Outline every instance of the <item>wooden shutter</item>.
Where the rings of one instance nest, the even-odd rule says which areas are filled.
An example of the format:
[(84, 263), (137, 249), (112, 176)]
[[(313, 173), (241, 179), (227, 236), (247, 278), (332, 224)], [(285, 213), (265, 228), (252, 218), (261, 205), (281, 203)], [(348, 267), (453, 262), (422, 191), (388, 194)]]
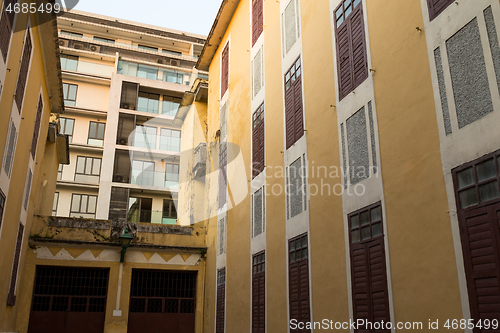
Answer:
[(21, 223), (19, 223), (18, 235), (17, 238), (15, 252), (14, 256), (13, 265), (9, 290), (7, 301), (7, 305), (14, 306), (16, 298), (15, 293), (16, 286), (18, 273), (18, 269), (20, 260), (20, 256), (21, 250), (24, 231), (24, 225)]
[(431, 22), (434, 18), (435, 18), (442, 12), (451, 4), (456, 0), (427, 0), (428, 7), (429, 13), (429, 18)]
[(225, 325), (225, 268), (218, 271), (217, 285), (216, 320), (216, 333), (224, 333)]
[[(310, 310), (309, 287), (309, 280), (307, 236), (307, 234), (298, 237), (289, 241), (289, 302), (290, 320), (295, 319), (299, 322), (305, 323), (310, 321)], [(290, 332), (299, 332), (301, 333), (312, 332), (308, 329), (290, 329)], [(302, 246), (292, 245), (293, 241), (295, 244), (302, 243)]]
[(6, 11), (6, 9), (10, 4), (12, 9), (14, 4), (17, 3), (17, 0), (5, 0), (2, 10), (0, 21), (0, 51), (2, 55), (4, 62), (7, 60), (7, 56), (11, 37), (12, 36), (14, 17), (15, 17), (15, 13), (14, 9), (9, 12)]
[(295, 132), (294, 143), (300, 139), (304, 135), (303, 114), (302, 92), (301, 75), (299, 75), (296, 80), (292, 85), (294, 96), (294, 124)]
[(285, 92), (285, 105), (286, 139), (286, 149), (290, 148), (295, 142), (295, 132), (294, 130), (295, 126), (294, 103), (294, 90), (290, 88)]
[(253, 264), (252, 287), (252, 333), (265, 333), (265, 252), (253, 256)]
[(301, 75), (302, 68), (301, 67), (301, 60), (299, 57), (285, 74), (285, 123), (286, 129), (286, 149), (290, 148), (292, 145), (302, 137), (304, 133), (303, 116), (302, 90)]
[(228, 80), (229, 60), (229, 44), (227, 44), (222, 53), (221, 68), (221, 98), (227, 90), (228, 88)]
[(220, 145), (219, 160), (219, 208), (222, 208), (226, 202), (227, 182), (227, 145), (223, 143)]
[[(362, 9), (362, 5), (360, 2), (344, 20), (340, 25), (336, 26), (335, 32), (336, 36), (338, 89), (339, 91), (339, 101), (345, 97), (364, 81), (368, 76), (368, 70), (366, 44), (363, 13)], [(334, 15), (341, 7), (343, 3), (334, 11)]]
[(265, 144), (265, 137), (264, 114), (264, 104), (262, 104), (254, 114), (253, 121), (252, 152), (253, 157), (252, 162), (252, 173), (253, 179), (262, 172), (264, 168)]
[(252, 47), (258, 39), (263, 30), (263, 0), (253, 0), (252, 5)]
[(31, 148), (31, 154), (33, 159), (35, 159), (35, 157), (38, 141), (40, 130), (41, 124), (41, 120), (43, 108), (43, 104), (42, 97), (40, 94), (37, 110), (35, 121), (34, 129)]
[(18, 76), (17, 84), (15, 94), (15, 100), (18, 107), (19, 114), (21, 112), (23, 102), (27, 79), (31, 56), (32, 46), (29, 29), (28, 28), (26, 35), (22, 58)]

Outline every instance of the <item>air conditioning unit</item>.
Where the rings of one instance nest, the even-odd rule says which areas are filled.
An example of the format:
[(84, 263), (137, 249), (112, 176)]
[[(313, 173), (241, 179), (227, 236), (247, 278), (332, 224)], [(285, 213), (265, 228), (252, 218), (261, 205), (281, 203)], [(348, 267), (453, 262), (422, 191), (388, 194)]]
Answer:
[(123, 176), (121, 175), (116, 175), (112, 178), (114, 178), (113, 181), (116, 182), (121, 182), (119, 183), (123, 182)]
[(130, 109), (130, 104), (128, 103), (123, 103), (121, 106), (122, 109), (129, 109), (130, 111), (131, 107)]
[(120, 139), (119, 140), (119, 144), (122, 145), (127, 145), (127, 140), (123, 138), (122, 138)]
[(101, 47), (96, 45), (91, 45), (89, 49), (90, 49), (90, 51), (98, 53), (100, 53)]
[(158, 58), (157, 61), (158, 64), (163, 64), (164, 62), (165, 61), (161, 58)]
[(170, 61), (170, 65), (173, 66), (180, 66), (180, 62), (179, 60), (171, 59)]
[(68, 40), (59, 40), (59, 46), (62, 47), (68, 47)]
[(83, 50), (84, 46), (83, 44), (79, 43), (74, 43), (73, 46), (73, 48), (79, 50)]

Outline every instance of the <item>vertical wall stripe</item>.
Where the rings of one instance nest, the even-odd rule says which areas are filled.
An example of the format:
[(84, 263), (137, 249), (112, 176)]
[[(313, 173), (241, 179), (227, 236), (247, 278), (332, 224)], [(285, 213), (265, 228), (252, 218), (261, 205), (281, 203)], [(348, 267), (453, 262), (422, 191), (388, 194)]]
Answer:
[(486, 24), (488, 35), (489, 43), (492, 55), (496, 75), (497, 83), (500, 92), (500, 48), (496, 29), (493, 15), (491, 6), (490, 6), (484, 10), (484, 16)]
[(446, 95), (446, 89), (442, 64), (440, 48), (439, 47), (434, 50), (434, 55), (436, 66), (440, 96), (444, 124), (446, 136), (452, 133), (452, 129), (451, 124), (448, 103)]
[(376, 144), (375, 139), (374, 124), (372, 110), (372, 103), (370, 100), (368, 103), (369, 120), (370, 132), (371, 147), (372, 155), (373, 170), (373, 174), (377, 173), (377, 163)]
[(347, 189), (347, 166), (346, 155), (345, 140), (344, 125), (345, 124), (341, 123), (341, 136), (342, 148), (343, 168), (342, 173), (343, 171), (344, 184), (344, 188)]

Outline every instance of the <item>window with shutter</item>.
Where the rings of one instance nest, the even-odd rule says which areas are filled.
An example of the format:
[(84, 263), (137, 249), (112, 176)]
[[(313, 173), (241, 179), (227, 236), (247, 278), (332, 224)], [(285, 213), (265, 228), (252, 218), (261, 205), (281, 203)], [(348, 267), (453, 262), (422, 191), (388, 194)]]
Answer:
[(5, 151), (4, 150), (3, 164), (3, 168), (6, 173), (8, 177), (10, 177), (13, 163), (17, 140), (17, 134), (18, 136), (17, 130), (14, 123), (11, 118), (7, 138), (8, 138)]
[(264, 67), (263, 56), (264, 50), (263, 45), (256, 54), (252, 62), (252, 98), (255, 98), (262, 89), (264, 85), (264, 79), (263, 75)]
[(218, 221), (217, 228), (217, 235), (218, 255), (222, 255), (222, 254), (226, 253), (226, 245), (227, 225), (227, 217), (225, 217)]
[(222, 208), (226, 202), (227, 182), (227, 144), (223, 143), (220, 145), (219, 160), (219, 208)]
[[(351, 274), (352, 286), (353, 310), (354, 320), (363, 319), (373, 323), (382, 321), (386, 322), (390, 321), (385, 253), (381, 205), (377, 203), (349, 215), (350, 239)], [(376, 332), (372, 329), (360, 328), (354, 332)], [(377, 332), (390, 332), (390, 330), (377, 330)]]
[(34, 129), (31, 148), (31, 153), (33, 160), (35, 159), (35, 155), (36, 153), (39, 136), (41, 124), (42, 110), (43, 112), (43, 104), (42, 97), (40, 94), (36, 115)]
[(22, 244), (24, 231), (24, 226), (20, 221), (19, 225), (17, 238), (12, 270), (10, 284), (9, 291), (7, 299), (7, 305), (11, 306), (15, 305), (16, 298), (15, 294), (17, 281), (20, 258)]
[(442, 12), (451, 4), (456, 1), (454, 0), (427, 0), (428, 7), (429, 13), (429, 18), (431, 22), (434, 18), (435, 18)]
[(21, 113), (24, 96), (28, 74), (32, 51), (32, 43), (30, 35), (30, 31), (31, 30), (27, 29), (22, 57), (20, 68), (19, 70), (17, 82), (15, 94), (15, 101), (18, 108), (19, 113)]
[(361, 0), (345, 0), (334, 10), (337, 57), (337, 68), (339, 99), (341, 100), (362, 83), (363, 83), (368, 76), (368, 69), (364, 20)]
[(307, 174), (305, 156), (305, 154), (297, 159), (286, 168), (286, 199), (287, 219), (295, 217), (307, 209), (307, 180), (306, 178)]
[(103, 144), (104, 135), (105, 129), (105, 123), (93, 122), (91, 121), (90, 123), (88, 139), (88, 143), (89, 145), (93, 145), (102, 146)]
[(223, 268), (217, 271), (217, 291), (216, 314), (216, 333), (224, 333), (225, 329), (225, 288), (226, 274), (226, 270), (227, 269)]
[(3, 215), (5, 207), (6, 198), (2, 190), (0, 188), (0, 226), (1, 228), (3, 217)]
[(265, 285), (265, 252), (262, 252), (253, 256), (252, 290), (252, 333), (265, 333), (265, 304), (266, 300)]
[(229, 42), (225, 47), (222, 53), (221, 62), (221, 97), (224, 96), (224, 95), (228, 88), (228, 81), (229, 61)]
[[(500, 186), (500, 150), (452, 170), (457, 206), (457, 212), (461, 237), (462, 250), (467, 284), (471, 317), (475, 322), (486, 319), (500, 318)], [(477, 332), (488, 332), (478, 328)]]
[(301, 76), (301, 61), (299, 57), (285, 74), (284, 81), (285, 79), (285, 103), (286, 149), (290, 148), (292, 145), (302, 137), (304, 133), (303, 118), (302, 91)]
[(11, 8), (16, 4), (18, 0), (4, 0), (3, 4), (0, 21), (0, 51), (2, 55), (4, 62), (6, 61), (9, 47), (10, 41), (12, 35), (15, 13), (14, 9), (9, 12), (6, 10), (10, 4)]
[(265, 150), (265, 138), (264, 115), (264, 102), (253, 114), (252, 154), (252, 174), (254, 178), (260, 174), (264, 170)]
[[(301, 322), (305, 323), (310, 321), (309, 279), (308, 258), (308, 243), (307, 234), (304, 234), (293, 239), (289, 240), (289, 314), (290, 320), (297, 319), (297, 323)], [(294, 330), (290, 328), (290, 332), (312, 332), (308, 329), (296, 329)]]
[(28, 208), (28, 206), (30, 193), (31, 189), (32, 181), (32, 177), (33, 175), (31, 169), (28, 169), (28, 174), (26, 180), (25, 190), (24, 195), (24, 200), (23, 207), (26, 212)]
[(253, 0), (252, 3), (252, 46), (255, 44), (261, 34), (263, 30), (263, 0)]
[(291, 0), (287, 5), (284, 11), (281, 15), (282, 17), (282, 38), (283, 58), (289, 52), (300, 36), (299, 11), (299, 0)]
[(251, 211), (252, 219), (252, 237), (255, 237), (265, 232), (265, 203), (266, 205), (265, 198), (266, 200), (265, 191), (265, 186), (262, 187), (252, 195), (252, 213)]

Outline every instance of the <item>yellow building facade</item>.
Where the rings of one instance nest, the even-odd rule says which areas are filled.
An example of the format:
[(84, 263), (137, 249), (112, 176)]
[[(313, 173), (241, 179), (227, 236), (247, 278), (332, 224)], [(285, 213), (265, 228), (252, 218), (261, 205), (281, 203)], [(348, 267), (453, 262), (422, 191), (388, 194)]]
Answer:
[(497, 31), (500, 14), (499, 1), (473, 1), (421, 0), (403, 1), (230, 1), (223, 1), (196, 68), (210, 71), (206, 120), (199, 133), (206, 131), (207, 161), (204, 181), (205, 217), (208, 221), (205, 332), (310, 332), (324, 329), (359, 332), (446, 329), (456, 322), (461, 332), (483, 332), (485, 322), (498, 325), (500, 288), (498, 201), (500, 197), (498, 154), (500, 143), (495, 126), (499, 112), (499, 43)]
[[(16, 321), (23, 316), (19, 304), (20, 295), (25, 291), (22, 282), (25, 277), (24, 267), (29, 249), (29, 239), (34, 219), (38, 215), (50, 215), (57, 174), (57, 165), (67, 163), (67, 145), (66, 138), (58, 133), (58, 116), (64, 111), (59, 59), (56, 37), (57, 32), (56, 27), (55, 16), (46, 13), (28, 14), (15, 12), (13, 7), (18, 1), (2, 1), (1, 8), (0, 30), (1, 34), (0, 81), (0, 153), (2, 160), (0, 175), (0, 248), (2, 255), (0, 261), (1, 274), (0, 281), (0, 332), (16, 332)], [(46, 1), (36, 2), (37, 6), (51, 5)], [(28, 5), (35, 2), (22, 2)]]

